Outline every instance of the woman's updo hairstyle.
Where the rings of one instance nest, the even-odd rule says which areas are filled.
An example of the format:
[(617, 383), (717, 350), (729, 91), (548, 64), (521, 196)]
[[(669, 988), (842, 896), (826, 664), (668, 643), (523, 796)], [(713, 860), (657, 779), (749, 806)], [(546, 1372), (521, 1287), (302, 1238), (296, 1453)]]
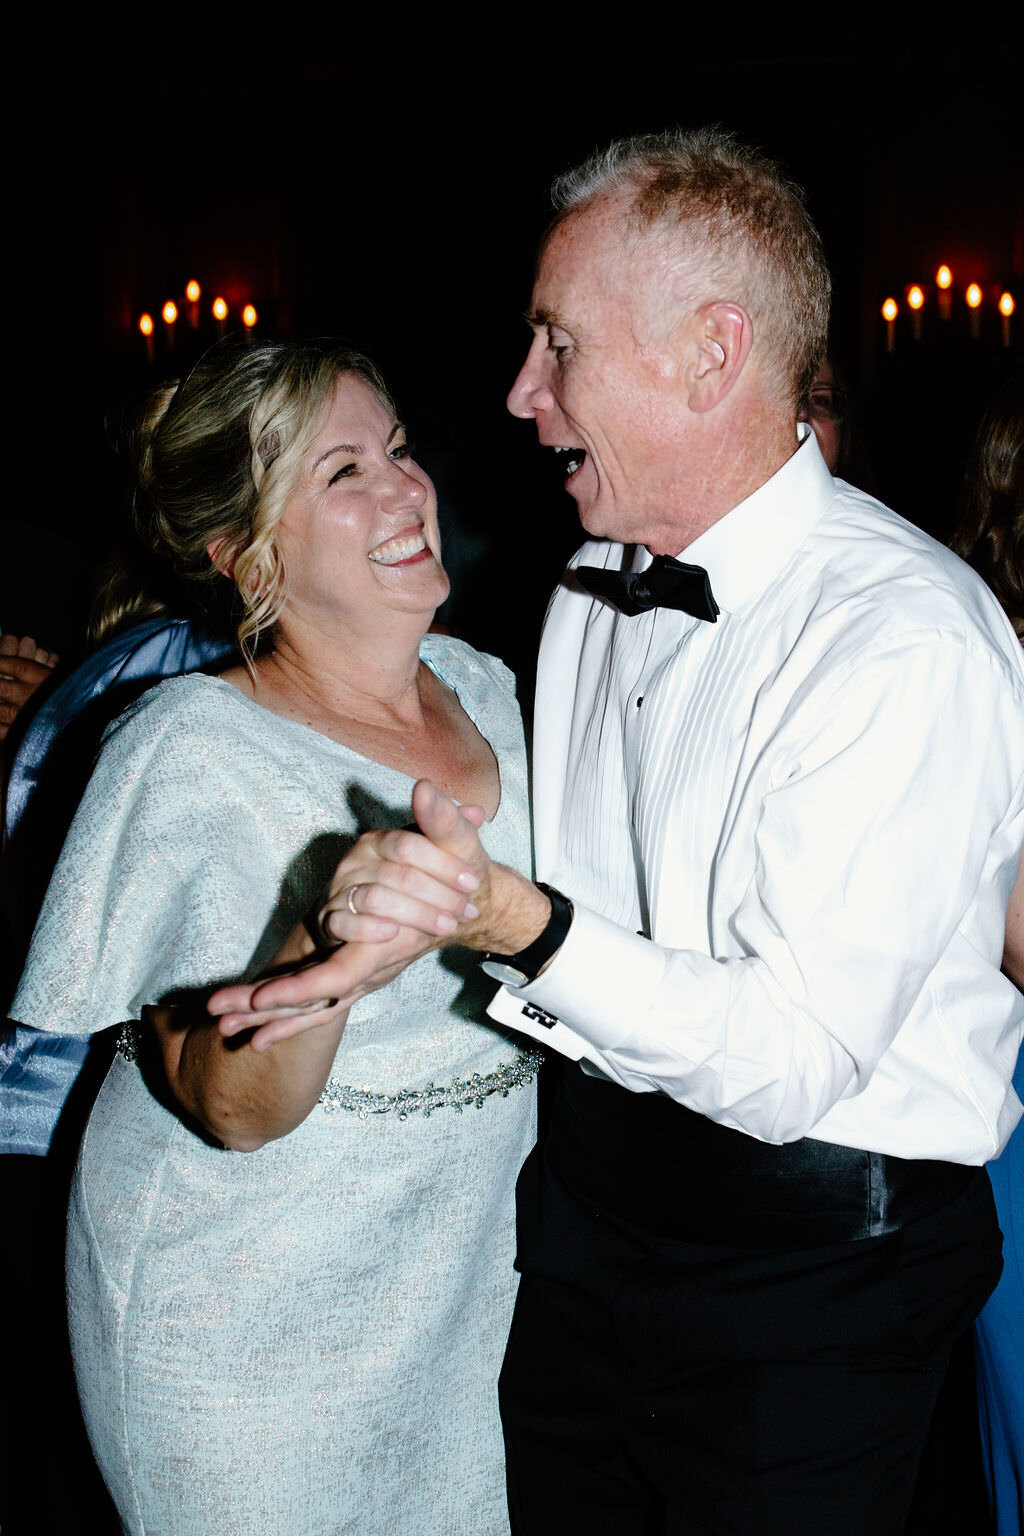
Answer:
[(250, 665), (260, 635), (273, 627), (285, 603), (286, 573), (274, 536), (304, 456), (313, 441), (339, 376), (354, 375), (364, 381), (392, 414), (394, 407), (375, 366), (361, 354), (332, 343), (281, 343), (232, 337), (212, 348), (168, 399), (154, 403), (136, 444), (138, 482), (133, 512), (140, 538), (187, 582), (210, 583), (229, 575), (237, 591), (237, 644)]

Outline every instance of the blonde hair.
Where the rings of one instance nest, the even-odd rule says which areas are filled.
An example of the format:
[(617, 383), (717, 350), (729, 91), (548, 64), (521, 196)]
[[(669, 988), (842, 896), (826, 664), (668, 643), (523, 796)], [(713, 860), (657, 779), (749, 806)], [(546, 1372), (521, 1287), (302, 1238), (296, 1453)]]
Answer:
[(274, 627), (286, 600), (286, 572), (274, 537), (303, 459), (313, 440), (339, 377), (353, 374), (368, 385), (389, 412), (395, 408), (375, 366), (361, 354), (333, 343), (280, 343), (229, 338), (206, 353), (185, 381), (163, 398), (153, 400), (136, 439), (137, 483), (133, 512), (141, 540), (184, 581), (208, 586), (230, 575), (236, 594), (236, 642), (250, 668), (260, 636)]
[(690, 131), (678, 130), (618, 140), (557, 179), (551, 193), (557, 212), (551, 230), (600, 194), (628, 193), (628, 221), (637, 236), (661, 235), (672, 258), (691, 274), (702, 291), (690, 296), (695, 308), (718, 298), (742, 303), (754, 323), (755, 346), (782, 399), (794, 408), (807, 393), (826, 351), (832, 284), (818, 234), (805, 206), (801, 189), (786, 179), (777, 163), (740, 143), (724, 129), (709, 127)]

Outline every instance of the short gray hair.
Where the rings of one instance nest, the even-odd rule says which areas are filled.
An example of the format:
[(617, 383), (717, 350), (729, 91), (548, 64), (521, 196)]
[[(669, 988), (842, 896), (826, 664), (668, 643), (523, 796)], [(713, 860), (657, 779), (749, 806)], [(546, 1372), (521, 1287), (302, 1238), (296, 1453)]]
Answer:
[(550, 231), (601, 194), (632, 193), (627, 218), (638, 236), (654, 231), (681, 235), (685, 254), (698, 257), (700, 276), (711, 286), (698, 304), (720, 299), (741, 303), (752, 316), (758, 353), (787, 401), (795, 408), (809, 388), (827, 349), (831, 285), (820, 237), (806, 209), (802, 190), (784, 176), (778, 164), (719, 127), (676, 130), (618, 140), (556, 179), (551, 197), (557, 212)]

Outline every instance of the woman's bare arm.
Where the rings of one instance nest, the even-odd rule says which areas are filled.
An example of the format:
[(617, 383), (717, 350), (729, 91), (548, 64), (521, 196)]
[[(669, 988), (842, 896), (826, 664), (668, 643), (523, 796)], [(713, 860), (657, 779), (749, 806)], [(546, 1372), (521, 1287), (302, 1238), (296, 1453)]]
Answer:
[[(153, 1025), (171, 1092), (185, 1111), (216, 1139), (232, 1150), (252, 1151), (296, 1128), (312, 1110), (326, 1082), (347, 1019), (348, 1007), (323, 1000), (305, 1010), (310, 1023), (318, 1026), (271, 1049), (253, 1049), (251, 1037), (241, 1036), (227, 1041), (218, 1031), (217, 1020), (199, 1008), (157, 1007), (144, 1009), (144, 1021)], [(313, 941), (301, 925), (295, 928), (276, 956), (274, 966), (301, 966), (315, 956)]]
[[(294, 1130), (310, 1113), (325, 1084), (353, 1002), (386, 985), (457, 926), (447, 915), (432, 926), (437, 938), (367, 913), (348, 922), (346, 954), (352, 974), (343, 994), (327, 999), (314, 986), (299, 1003), (265, 1012), (250, 1009), (234, 1029), (225, 1030), (220, 997), (248, 996), (263, 983), (243, 983), (218, 991), (204, 1009), (152, 1008), (145, 1010), (146, 1021), (153, 1024), (170, 1090), (184, 1110), (214, 1137), (232, 1150), (251, 1151)], [(295, 927), (269, 966), (269, 978), (279, 971), (298, 976), (322, 959), (304, 923)], [(466, 897), (449, 896), (447, 905), (461, 914)], [(276, 1029), (259, 1028), (274, 1020)]]

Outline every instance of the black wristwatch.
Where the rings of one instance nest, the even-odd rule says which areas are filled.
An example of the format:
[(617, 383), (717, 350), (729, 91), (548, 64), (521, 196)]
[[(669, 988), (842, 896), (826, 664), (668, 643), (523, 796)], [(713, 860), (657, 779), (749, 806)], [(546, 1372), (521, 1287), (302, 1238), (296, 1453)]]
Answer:
[(551, 913), (548, 921), (538, 937), (517, 954), (509, 955), (486, 953), (481, 963), (483, 971), (493, 979), (508, 986), (521, 987), (536, 979), (543, 966), (564, 942), (572, 922), (573, 910), (571, 903), (561, 892), (542, 882), (537, 882), (537, 888), (547, 895), (551, 903)]

